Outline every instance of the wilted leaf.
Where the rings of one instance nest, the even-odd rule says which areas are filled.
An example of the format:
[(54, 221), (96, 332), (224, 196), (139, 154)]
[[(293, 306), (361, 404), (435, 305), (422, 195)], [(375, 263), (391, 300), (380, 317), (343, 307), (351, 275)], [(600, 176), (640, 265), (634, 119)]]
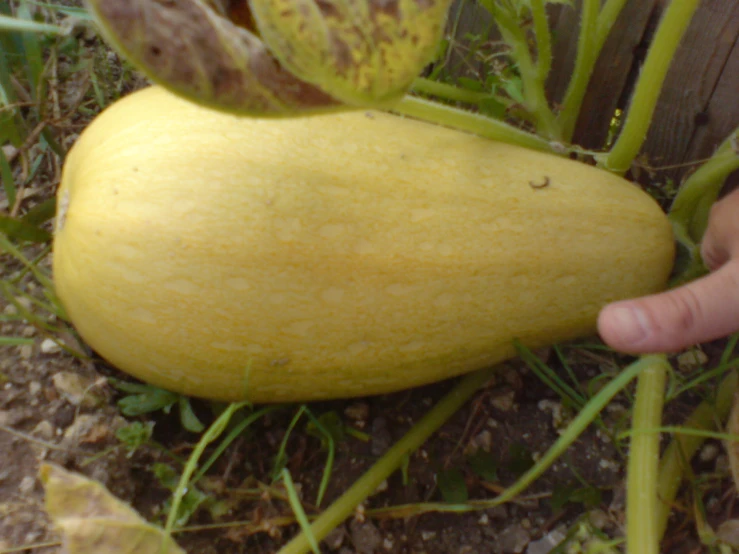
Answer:
[(157, 83), (195, 102), (234, 113), (268, 116), (285, 116), (340, 108), (340, 103), (314, 86), (300, 80), (283, 68), (267, 49), (258, 36), (249, 29), (238, 25), (242, 18), (236, 17), (233, 23), (222, 6), (229, 1), (179, 0), (175, 2), (155, 2), (151, 0), (88, 0), (88, 4), (103, 33), (116, 49)]
[(130, 507), (110, 494), (101, 484), (52, 464), (41, 464), (40, 477), (46, 487), (46, 511), (62, 533), (63, 551), (69, 554), (185, 554), (170, 537), (157, 527), (148, 523)]
[(425, 66), (433, 60), (440, 42), (451, 0), (252, 0), (250, 4), (260, 33), (269, 49), (286, 68), (305, 81), (313, 83), (333, 96), (349, 104), (382, 107), (402, 97)]
[(284, 116), (357, 107), (386, 107), (402, 97), (425, 66), (433, 60), (440, 42), (451, 0), (244, 0), (183, 0), (167, 2), (146, 0), (87, 0), (106, 37), (119, 51), (158, 83), (196, 102), (235, 113), (268, 116)]

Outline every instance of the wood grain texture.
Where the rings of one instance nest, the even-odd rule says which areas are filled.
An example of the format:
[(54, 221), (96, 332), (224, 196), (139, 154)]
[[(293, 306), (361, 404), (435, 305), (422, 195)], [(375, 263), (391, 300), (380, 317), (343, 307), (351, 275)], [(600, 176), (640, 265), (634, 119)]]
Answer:
[[(626, 4), (603, 47), (593, 72), (580, 114), (573, 138), (575, 143), (589, 149), (600, 149), (605, 145), (609, 130), (610, 120), (616, 109), (622, 107), (632, 90), (634, 81), (646, 50), (642, 44), (654, 17), (654, 8), (657, 0), (632, 0)], [(576, 54), (577, 44), (577, 34), (573, 33), (570, 37), (570, 51), (567, 55), (573, 59)], [(562, 72), (568, 80), (570, 70)], [(552, 96), (558, 99), (562, 96)], [(564, 95), (564, 90), (559, 94)]]
[[(739, 1), (705, 0), (693, 20), (674, 59), (666, 80), (643, 151), (652, 165), (663, 166), (689, 163), (708, 157), (739, 123)], [(675, 179), (685, 173), (688, 167), (670, 169), (667, 173)]]

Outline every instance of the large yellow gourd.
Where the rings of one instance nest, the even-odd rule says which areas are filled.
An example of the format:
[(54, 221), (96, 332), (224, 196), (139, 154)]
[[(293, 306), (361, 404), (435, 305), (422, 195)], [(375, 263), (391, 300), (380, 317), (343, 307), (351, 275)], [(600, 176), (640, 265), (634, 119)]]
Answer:
[(599, 308), (610, 301), (657, 291), (664, 286), (673, 260), (673, 238), (665, 215), (650, 197), (627, 181), (582, 164), (391, 115), (360, 112), (286, 120), (243, 119), (201, 108), (154, 87), (132, 94), (106, 110), (85, 130), (67, 159), (61, 186), (54, 252), (54, 276), (59, 297), (85, 341), (115, 366), (150, 383), (187, 394), (224, 400), (247, 399), (259, 402), (308, 400), (381, 393), (424, 384), (492, 364), (515, 355), (514, 337), (533, 347), (592, 333)]

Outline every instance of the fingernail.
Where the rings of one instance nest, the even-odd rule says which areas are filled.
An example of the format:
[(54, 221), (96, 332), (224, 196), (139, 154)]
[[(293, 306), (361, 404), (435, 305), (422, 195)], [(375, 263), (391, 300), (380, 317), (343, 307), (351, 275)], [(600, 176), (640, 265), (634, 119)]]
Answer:
[(613, 330), (622, 343), (631, 346), (636, 346), (648, 338), (650, 331), (647, 318), (643, 310), (637, 307), (629, 306), (614, 306), (611, 310), (610, 318), (613, 325)]

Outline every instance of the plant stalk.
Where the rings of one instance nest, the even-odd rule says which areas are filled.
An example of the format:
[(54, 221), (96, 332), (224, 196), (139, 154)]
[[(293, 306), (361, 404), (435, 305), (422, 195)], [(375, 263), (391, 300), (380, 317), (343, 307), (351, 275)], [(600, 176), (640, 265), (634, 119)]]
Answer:
[[(475, 372), (467, 376), (414, 426), (405, 436), (392, 447), (360, 478), (340, 497), (329, 506), (313, 523), (311, 527), (312, 536), (319, 542), (323, 539), (336, 527), (353, 514), (356, 508), (377, 490), (381, 483), (401, 466), (405, 458), (418, 449), (437, 430), (456, 413), (459, 408), (479, 389), (486, 384), (498, 368), (494, 367)], [(310, 543), (305, 533), (301, 533), (281, 549), (278, 554), (304, 554), (310, 550)]]
[(393, 112), (412, 117), (429, 122), (472, 133), (490, 139), (517, 145), (535, 150), (553, 152), (553, 148), (547, 140), (539, 136), (527, 132), (501, 121), (478, 114), (450, 106), (408, 95), (391, 108)]
[(629, 107), (623, 127), (611, 151), (598, 159), (600, 164), (610, 171), (622, 175), (628, 170), (644, 143), (665, 78), (675, 53), (701, 0), (672, 0), (668, 5), (662, 17), (646, 58)]
[(559, 127), (546, 98), (543, 81), (540, 77), (540, 70), (533, 62), (524, 30), (520, 27), (515, 19), (492, 0), (481, 0), (482, 5), (491, 13), (505, 41), (511, 48), (513, 57), (518, 66), (523, 84), (525, 107), (535, 118), (538, 132), (549, 139), (559, 141), (560, 137)]
[(680, 187), (670, 209), (669, 217), (674, 226), (678, 226), (686, 231), (688, 236), (696, 243), (700, 241), (707, 226), (708, 214), (711, 205), (715, 202), (726, 179), (731, 173), (739, 168), (739, 151), (735, 150), (735, 145), (739, 138), (739, 127), (722, 144), (713, 156), (692, 174)]
[(600, 4), (600, 0), (584, 0), (581, 17), (577, 54), (574, 69), (562, 105), (562, 110), (559, 115), (559, 123), (564, 141), (570, 142), (572, 138), (586, 91), (600, 50), (597, 46), (598, 34), (598, 19)]
[(417, 78), (413, 84), (413, 91), (415, 92), (437, 97), (450, 101), (459, 102), (475, 105), (491, 97), (487, 92), (469, 90), (449, 84), (424, 78)]
[(537, 60), (538, 78), (541, 83), (545, 83), (551, 69), (552, 63), (551, 34), (547, 17), (545, 4), (545, 0), (532, 0), (531, 5), (537, 49)]
[(659, 459), (660, 433), (637, 433), (641, 430), (658, 428), (661, 423), (665, 392), (666, 378), (669, 368), (665, 355), (655, 358), (640, 374), (638, 382), (634, 407), (632, 428), (637, 434), (631, 436), (627, 474), (626, 551), (630, 554), (659, 554), (659, 536), (657, 528), (658, 496), (657, 490)]

